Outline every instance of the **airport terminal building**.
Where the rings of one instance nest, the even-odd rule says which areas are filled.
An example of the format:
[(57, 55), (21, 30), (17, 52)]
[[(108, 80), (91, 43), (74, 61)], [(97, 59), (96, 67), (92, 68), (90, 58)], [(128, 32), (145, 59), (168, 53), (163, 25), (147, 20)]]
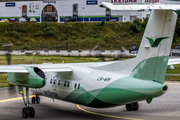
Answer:
[(13, 17), (17, 20), (18, 18), (25, 17), (29, 19), (32, 18), (36, 18), (37, 22), (64, 22), (64, 18), (68, 16), (70, 16), (75, 19), (79, 22), (85, 21), (86, 22), (90, 21), (91, 22), (104, 20), (107, 21), (113, 20), (122, 21), (131, 21), (136, 18), (144, 19), (145, 17), (149, 16), (150, 12), (150, 10), (130, 11), (112, 11), (108, 9), (100, 7), (101, 2), (110, 2), (114, 4), (133, 4), (152, 3), (159, 2), (159, 0), (44, 0), (42, 1), (14, 1), (0, 2), (0, 19), (9, 19)]

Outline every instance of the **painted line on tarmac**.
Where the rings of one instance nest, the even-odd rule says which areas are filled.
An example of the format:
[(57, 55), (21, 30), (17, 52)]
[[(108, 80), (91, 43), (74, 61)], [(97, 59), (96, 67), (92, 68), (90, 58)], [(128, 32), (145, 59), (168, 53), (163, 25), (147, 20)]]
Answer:
[(134, 120), (145, 120), (143, 119), (130, 118), (117, 116), (108, 115), (94, 112), (89, 111), (82, 108), (77, 104), (77, 106), (76, 104), (77, 108), (87, 113), (93, 114), (106, 117), (115, 118), (125, 119)]
[(180, 83), (164, 83), (167, 84), (180, 84)]
[[(17, 100), (24, 99), (21, 97), (17, 97), (19, 98), (13, 98), (2, 100), (0, 100), (0, 103), (12, 101)], [(35, 95), (32, 95), (28, 97), (30, 97), (30, 98), (34, 96)], [(26, 98), (26, 97), (25, 96), (25, 98)]]

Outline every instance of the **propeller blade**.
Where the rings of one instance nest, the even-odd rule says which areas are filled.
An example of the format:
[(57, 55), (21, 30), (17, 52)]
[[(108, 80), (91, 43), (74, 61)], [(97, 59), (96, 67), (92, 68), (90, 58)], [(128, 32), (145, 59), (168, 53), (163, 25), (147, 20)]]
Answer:
[(12, 44), (6, 43), (4, 44), (3, 45), (4, 50), (6, 53), (6, 60), (8, 65), (11, 65), (11, 54), (12, 48)]

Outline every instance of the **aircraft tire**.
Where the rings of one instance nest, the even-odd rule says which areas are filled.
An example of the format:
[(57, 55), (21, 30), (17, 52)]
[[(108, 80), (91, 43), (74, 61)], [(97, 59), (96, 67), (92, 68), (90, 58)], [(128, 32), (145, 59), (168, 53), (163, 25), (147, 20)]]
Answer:
[(36, 98), (36, 103), (38, 103), (39, 105), (40, 101), (40, 97), (38, 95)]
[(33, 107), (29, 107), (29, 116), (30, 118), (34, 118), (35, 116), (35, 111)]
[(138, 102), (132, 103), (133, 105), (133, 110), (136, 111), (137, 111), (139, 107)]
[(29, 114), (29, 109), (26, 107), (25, 106), (22, 110), (22, 114), (23, 118), (28, 118)]
[(127, 111), (132, 111), (133, 109), (133, 105), (131, 104), (126, 104), (126, 107)]
[(34, 104), (36, 100), (36, 98), (34, 97), (32, 97), (32, 103)]

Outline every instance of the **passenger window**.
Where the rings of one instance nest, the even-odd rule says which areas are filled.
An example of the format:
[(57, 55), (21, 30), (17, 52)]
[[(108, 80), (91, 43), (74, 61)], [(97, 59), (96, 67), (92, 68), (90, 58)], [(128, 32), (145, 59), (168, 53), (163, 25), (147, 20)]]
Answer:
[(75, 83), (74, 88), (75, 89), (76, 89), (77, 83)]
[(50, 81), (50, 84), (52, 84), (52, 78)]
[(66, 87), (66, 82), (65, 80), (64, 87)]
[(78, 89), (80, 89), (80, 84), (78, 84)]
[(69, 87), (70, 82), (68, 82), (67, 87)]
[(60, 85), (60, 79), (58, 82), (58, 85)]

